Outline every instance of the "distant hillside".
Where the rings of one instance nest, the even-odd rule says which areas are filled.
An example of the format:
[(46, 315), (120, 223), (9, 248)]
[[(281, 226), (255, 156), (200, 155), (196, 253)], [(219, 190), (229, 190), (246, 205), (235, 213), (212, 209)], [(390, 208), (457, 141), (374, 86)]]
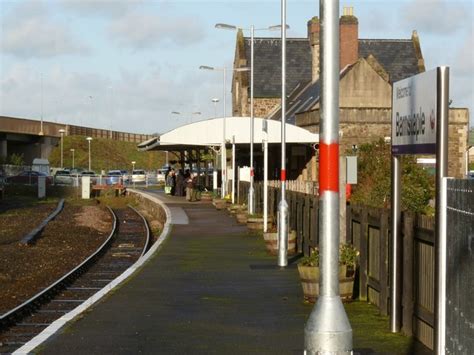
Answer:
[[(99, 172), (103, 170), (119, 169), (128, 170), (132, 169), (132, 161), (136, 161), (135, 168), (150, 170), (159, 168), (165, 164), (165, 152), (138, 152), (136, 143), (117, 141), (100, 138), (95, 138), (91, 143), (91, 164), (92, 170)], [(88, 143), (84, 136), (68, 136), (64, 138), (64, 167), (68, 168), (72, 168), (72, 155), (71, 148), (75, 149), (75, 167), (88, 169)], [(52, 152), (49, 158), (51, 167), (60, 167), (60, 144), (59, 144)]]

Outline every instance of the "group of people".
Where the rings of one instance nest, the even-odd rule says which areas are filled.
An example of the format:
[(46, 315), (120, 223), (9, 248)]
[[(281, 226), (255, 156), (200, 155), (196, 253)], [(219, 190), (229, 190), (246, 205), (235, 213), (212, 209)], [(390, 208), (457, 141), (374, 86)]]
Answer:
[(169, 195), (180, 196), (186, 196), (186, 200), (192, 202), (197, 200), (197, 174), (191, 173), (189, 169), (183, 172), (181, 169), (176, 172), (174, 168), (169, 168), (165, 176), (165, 193)]

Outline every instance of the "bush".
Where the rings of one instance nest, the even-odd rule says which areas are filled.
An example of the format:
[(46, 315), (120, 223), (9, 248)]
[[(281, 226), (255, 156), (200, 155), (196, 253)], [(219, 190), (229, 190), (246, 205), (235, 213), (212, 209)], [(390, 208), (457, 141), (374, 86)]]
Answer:
[[(353, 186), (353, 193), (350, 201), (378, 208), (389, 208), (391, 201), (391, 146), (382, 140), (377, 141), (379, 142), (361, 145), (357, 154), (358, 158), (358, 184)], [(422, 167), (416, 164), (416, 156), (402, 156), (401, 163), (402, 195), (401, 197), (402, 209), (416, 212), (427, 213), (430, 211), (429, 200), (434, 198), (434, 178), (430, 176)]]

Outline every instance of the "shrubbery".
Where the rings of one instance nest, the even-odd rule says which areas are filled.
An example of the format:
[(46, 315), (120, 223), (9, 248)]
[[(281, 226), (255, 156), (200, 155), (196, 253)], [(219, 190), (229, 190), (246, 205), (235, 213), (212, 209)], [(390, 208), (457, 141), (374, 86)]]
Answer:
[[(358, 159), (358, 184), (353, 186), (353, 193), (350, 201), (374, 207), (378, 207), (389, 208), (391, 201), (391, 157), (390, 144), (385, 143), (382, 139), (379, 142), (361, 145), (357, 153)], [(420, 165), (416, 164), (416, 156), (403, 156), (401, 160), (402, 190), (402, 209), (417, 212), (432, 214), (432, 209), (429, 205), (430, 199), (434, 198), (434, 177), (429, 175)]]

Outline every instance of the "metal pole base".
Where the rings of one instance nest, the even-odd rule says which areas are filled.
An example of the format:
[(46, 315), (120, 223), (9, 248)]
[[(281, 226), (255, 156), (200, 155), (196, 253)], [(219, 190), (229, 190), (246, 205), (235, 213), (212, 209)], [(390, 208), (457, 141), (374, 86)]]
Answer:
[(339, 296), (320, 296), (315, 307), (312, 312), (305, 327), (305, 354), (324, 354), (339, 355), (352, 354), (352, 330), (348, 319)]
[(254, 189), (252, 186), (249, 188), (248, 199), (248, 213), (251, 214), (255, 214), (255, 200), (254, 193)]
[(282, 267), (286, 267), (288, 263), (287, 256), (288, 243), (289, 213), (289, 209), (286, 200), (282, 200), (278, 206), (278, 266)]

